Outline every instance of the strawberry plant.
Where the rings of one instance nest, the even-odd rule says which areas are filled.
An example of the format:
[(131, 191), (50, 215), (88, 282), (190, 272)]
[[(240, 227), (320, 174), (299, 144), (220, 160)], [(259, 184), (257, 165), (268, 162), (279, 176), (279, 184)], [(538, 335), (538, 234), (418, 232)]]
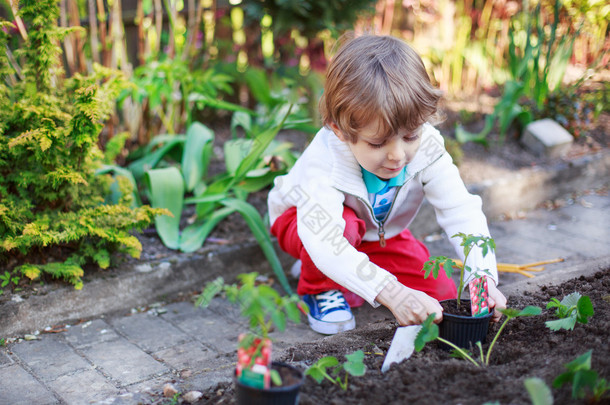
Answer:
[[(366, 371), (366, 365), (363, 364), (364, 353), (361, 349), (345, 356), (347, 360), (344, 363), (340, 364), (337, 358), (333, 356), (328, 356), (320, 358), (317, 362), (312, 365), (306, 370), (305, 374), (313, 378), (317, 383), (321, 383), (325, 379), (334, 384), (339, 385), (341, 389), (346, 390), (348, 385), (348, 376), (351, 375), (356, 377), (363, 376)], [(344, 372), (344, 377), (340, 376), (342, 371)], [(329, 370), (332, 375), (334, 376), (329, 375)]]
[(576, 399), (585, 398), (587, 388), (591, 390), (592, 402), (599, 402), (605, 394), (610, 388), (610, 386), (605, 378), (600, 378), (598, 374), (595, 370), (591, 370), (591, 360), (592, 350), (590, 350), (563, 366), (569, 371), (558, 376), (553, 382), (553, 387), (558, 388), (567, 383), (572, 383), (572, 397)]
[(508, 322), (516, 317), (535, 316), (541, 313), (541, 308), (534, 306), (528, 306), (521, 310), (509, 308), (500, 310), (506, 317), (488, 348), (485, 357), (482, 346), (480, 342), (475, 343), (479, 349), (480, 357), (480, 364), (465, 350), (457, 346), (453, 343), (439, 336), (439, 331), (438, 326), (434, 323), (435, 313), (431, 314), (422, 324), (422, 327), (417, 336), (415, 342), (415, 350), (418, 352), (422, 350), (426, 343), (434, 340), (438, 340), (454, 349), (454, 356), (465, 359), (469, 361), (479, 368), (482, 365), (488, 366), (491, 353), (500, 335)]
[(588, 323), (588, 318), (594, 315), (594, 310), (591, 302), (589, 296), (582, 296), (579, 292), (574, 292), (564, 297), (560, 302), (557, 298), (551, 298), (551, 300), (546, 307), (547, 309), (556, 308), (555, 315), (560, 319), (548, 321), (545, 324), (548, 328), (554, 331), (562, 329), (573, 330), (577, 322), (585, 324)]

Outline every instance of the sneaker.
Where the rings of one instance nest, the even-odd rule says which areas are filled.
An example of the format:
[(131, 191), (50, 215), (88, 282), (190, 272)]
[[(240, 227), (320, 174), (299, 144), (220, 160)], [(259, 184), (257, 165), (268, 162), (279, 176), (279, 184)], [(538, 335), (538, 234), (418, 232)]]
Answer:
[(337, 290), (333, 290), (314, 295), (304, 295), (303, 300), (309, 307), (308, 319), (311, 328), (318, 333), (332, 335), (343, 331), (347, 331), (355, 328), (355, 319), (341, 291)]

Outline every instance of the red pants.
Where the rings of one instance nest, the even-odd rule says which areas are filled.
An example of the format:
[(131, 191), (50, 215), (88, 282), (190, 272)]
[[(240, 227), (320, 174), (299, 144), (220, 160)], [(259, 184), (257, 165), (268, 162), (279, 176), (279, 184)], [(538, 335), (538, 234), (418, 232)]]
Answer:
[[(414, 238), (407, 228), (396, 236), (386, 240), (386, 247), (381, 247), (378, 241), (373, 242), (361, 241), (366, 231), (364, 221), (356, 216), (355, 212), (350, 207), (345, 207), (343, 217), (346, 223), (344, 234), (349, 243), (359, 251), (365, 253), (373, 263), (395, 275), (400, 283), (408, 287), (424, 292), (438, 300), (455, 298), (457, 291), (455, 284), (451, 279), (447, 278), (444, 272), (440, 272), (437, 280), (430, 276), (424, 280), (423, 264), (429, 257), (428, 249), (419, 241)], [(346, 293), (346, 298), (352, 307), (363, 304), (363, 300), (326, 276), (314, 265), (308, 253), (304, 248), (297, 232), (297, 225), (296, 208), (292, 207), (278, 218), (271, 229), (271, 233), (277, 237), (280, 247), (290, 255), (302, 261), (301, 273), (297, 289), (298, 295), (315, 294), (334, 289), (338, 289)]]

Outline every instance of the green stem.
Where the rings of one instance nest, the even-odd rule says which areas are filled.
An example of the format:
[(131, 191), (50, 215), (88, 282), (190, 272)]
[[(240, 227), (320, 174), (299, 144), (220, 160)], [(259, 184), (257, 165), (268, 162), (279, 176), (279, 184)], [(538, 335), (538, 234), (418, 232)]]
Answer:
[(468, 256), (472, 250), (472, 247), (468, 248), (470, 249), (465, 250), (465, 255), (461, 271), (458, 290), (457, 299), (457, 306), (459, 310), (461, 303), (461, 295), (464, 288), (464, 274)]
[(493, 340), (488, 349), (487, 355), (486, 356), (485, 365), (489, 365), (489, 361), (490, 355), (495, 344), (502, 331), (506, 325), (508, 323), (507, 322), (512, 318), (508, 317), (507, 318), (503, 323), (496, 334)]
[(456, 350), (468, 360), (474, 364), (475, 366), (480, 367), (480, 365), (466, 352), (461, 348), (460, 348), (451, 342), (444, 339), (440, 337), (437, 337), (438, 340), (450, 346)]

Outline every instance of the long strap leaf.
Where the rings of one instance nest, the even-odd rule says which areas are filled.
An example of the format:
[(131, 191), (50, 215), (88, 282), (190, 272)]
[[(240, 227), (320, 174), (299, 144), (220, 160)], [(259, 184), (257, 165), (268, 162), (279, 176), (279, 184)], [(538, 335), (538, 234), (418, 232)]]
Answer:
[(145, 180), (150, 191), (151, 204), (155, 208), (167, 208), (173, 215), (173, 217), (164, 215), (155, 217), (155, 224), (157, 232), (165, 245), (172, 249), (178, 249), (180, 245), (180, 238), (179, 225), (181, 214), (183, 208), (184, 184), (182, 175), (178, 169), (174, 167), (149, 170), (146, 174)]
[(228, 199), (221, 202), (224, 206), (231, 208), (240, 213), (246, 222), (260, 246), (265, 256), (269, 262), (281, 285), (287, 294), (292, 294), (292, 292), (279, 259), (271, 241), (270, 236), (265, 226), (262, 218), (256, 209), (250, 204), (244, 201), (233, 199)]
[(204, 243), (210, 233), (218, 223), (235, 211), (235, 209), (231, 207), (224, 207), (214, 212), (202, 221), (198, 221), (183, 230), (180, 242), (180, 250), (184, 252), (192, 252), (198, 250)]
[(212, 142), (214, 138), (214, 133), (207, 127), (195, 121), (187, 130), (186, 141), (183, 152), (182, 161), (182, 170), (185, 182), (187, 192), (191, 192), (203, 178), (206, 172), (209, 157), (205, 156), (206, 146)]

